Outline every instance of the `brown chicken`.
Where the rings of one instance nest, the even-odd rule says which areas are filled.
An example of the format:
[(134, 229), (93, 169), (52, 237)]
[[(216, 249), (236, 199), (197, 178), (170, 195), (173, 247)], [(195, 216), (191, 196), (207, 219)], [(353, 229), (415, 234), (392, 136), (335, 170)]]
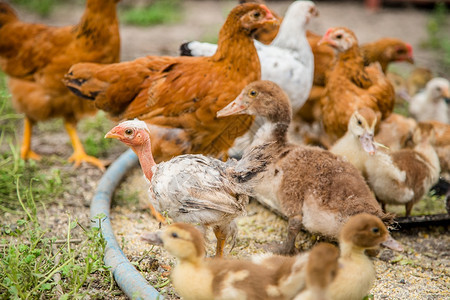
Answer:
[[(254, 39), (255, 39), (266, 45), (270, 44), (277, 35), (278, 34), (279, 26), (282, 20), (282, 18), (272, 10), (271, 11), (274, 17), (278, 19), (279, 22), (272, 23), (257, 29), (253, 35)], [(239, 0), (240, 5), (241, 4), (246, 3), (254, 3), (265, 4), (265, 0)]]
[(336, 63), (332, 70), (328, 73), (326, 86), (324, 96), (321, 100), (322, 114), (322, 120), (324, 127), (332, 142), (344, 135), (347, 130), (348, 122), (353, 112), (358, 109), (364, 107), (368, 107), (375, 111), (381, 120), (389, 116), (393, 109), (395, 98), (394, 89), (382, 71), (378, 63), (372, 64), (366, 68), (364, 65), (364, 60), (359, 49), (357, 39), (353, 32), (346, 28), (342, 27), (330, 28), (322, 39), (320, 43), (327, 43), (337, 50), (338, 54)]
[(65, 77), (65, 84), (76, 94), (87, 99), (93, 100), (96, 107), (109, 113), (112, 118), (120, 120), (138, 118), (148, 123), (152, 133), (152, 151), (156, 161), (161, 161), (185, 153), (202, 153), (225, 158), (227, 150), (233, 143), (235, 138), (245, 133), (254, 121), (251, 116), (236, 116), (220, 119), (215, 117), (217, 111), (225, 106), (237, 96), (245, 85), (260, 78), (260, 65), (252, 37), (255, 29), (278, 21), (265, 5), (247, 3), (236, 6), (230, 13), (220, 32), (217, 52), (212, 57), (168, 57), (148, 56), (129, 62), (107, 65), (87, 63), (74, 65)]
[(56, 27), (21, 22), (12, 8), (4, 2), (0, 2), (0, 65), (2, 69), (10, 78), (9, 83), (13, 104), (17, 111), (25, 114), (24, 135), (21, 150), (21, 158), (26, 159), (40, 159), (39, 155), (31, 150), (31, 142), (32, 128), (35, 123), (53, 118), (63, 118), (65, 127), (70, 137), (75, 153), (68, 159), (78, 166), (84, 160), (104, 170), (103, 162), (86, 154), (76, 132), (76, 124), (84, 116), (95, 113), (96, 109), (94, 105), (75, 96), (62, 83), (63, 76), (73, 64), (81, 62), (113, 63), (119, 61), (120, 43), (118, 23), (116, 13), (116, 4), (119, 0), (87, 0), (86, 9), (79, 24), (74, 26)]
[[(307, 30), (307, 38), (313, 52), (314, 58), (314, 82), (308, 100), (297, 114), (304, 121), (311, 123), (320, 119), (320, 108), (319, 101), (323, 93), (325, 85), (326, 73), (331, 69), (334, 64), (336, 56), (335, 52), (330, 45), (324, 44), (317, 44), (323, 37)], [(407, 61), (413, 64), (413, 57), (411, 45), (398, 39), (392, 38), (382, 38), (374, 42), (363, 44), (361, 49), (365, 65), (367, 66), (375, 62), (379, 62), (385, 74), (388, 66), (392, 62)]]

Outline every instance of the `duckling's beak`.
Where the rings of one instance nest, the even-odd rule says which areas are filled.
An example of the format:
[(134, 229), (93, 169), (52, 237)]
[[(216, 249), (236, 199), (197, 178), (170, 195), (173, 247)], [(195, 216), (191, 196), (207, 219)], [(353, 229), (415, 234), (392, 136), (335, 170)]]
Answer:
[(107, 132), (104, 138), (114, 138), (118, 139), (120, 136), (116, 127), (112, 128), (108, 133)]
[(145, 241), (150, 244), (162, 246), (163, 245), (163, 241), (160, 236), (161, 234), (161, 232), (153, 232), (149, 233), (145, 233), (141, 236), (141, 240)]
[(383, 245), (383, 246), (393, 250), (401, 252), (405, 250), (404, 249), (402, 245), (394, 239), (393, 238), (391, 235), (388, 235), (388, 239), (380, 244)]
[(241, 114), (245, 114), (247, 107), (243, 102), (243, 93), (241, 93), (236, 99), (220, 110), (218, 111), (216, 115), (218, 118), (232, 115)]
[(360, 142), (364, 150), (371, 155), (374, 155), (376, 151), (376, 148), (374, 143), (373, 134), (366, 131), (364, 131), (363, 135), (360, 136)]

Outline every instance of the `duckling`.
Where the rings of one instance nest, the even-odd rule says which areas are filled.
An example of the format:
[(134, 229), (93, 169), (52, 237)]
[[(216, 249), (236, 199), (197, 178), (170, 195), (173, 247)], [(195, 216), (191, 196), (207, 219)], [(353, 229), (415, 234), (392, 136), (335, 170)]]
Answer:
[(339, 270), (339, 265), (338, 261), (339, 255), (339, 250), (334, 245), (327, 243), (319, 243), (310, 251), (306, 268), (306, 290), (297, 295), (293, 300), (327, 300), (332, 298), (328, 290), (328, 288), (337, 275)]
[(412, 139), (413, 133), (418, 123), (412, 118), (408, 118), (396, 113), (392, 113), (391, 115), (380, 123), (379, 129), (374, 138), (379, 143), (388, 147), (391, 151), (395, 151), (410, 146)]
[(215, 258), (204, 258), (205, 250), (203, 236), (193, 225), (181, 223), (174, 223), (166, 228), (162, 233), (149, 233), (142, 236), (143, 240), (155, 245), (162, 245), (170, 254), (175, 256), (178, 261), (171, 274), (172, 283), (179, 296), (186, 300), (217, 299), (246, 299), (250, 300), (263, 299), (293, 299), (281, 295), (271, 287), (275, 286), (275, 278), (273, 270), (247, 260), (238, 260)]
[(434, 131), (431, 124), (419, 123), (414, 132), (412, 140), (415, 146), (413, 149), (403, 149), (391, 152), (378, 151), (373, 138), (375, 124), (377, 120), (375, 112), (368, 108), (364, 108), (354, 112), (349, 122), (348, 131), (344, 137), (338, 141), (331, 151), (343, 155), (363, 173), (379, 201), (384, 204), (404, 204), (406, 209), (406, 216), (410, 215), (413, 205), (422, 198), (425, 193), (438, 181), (440, 170), (439, 159), (435, 150), (431, 144), (434, 139)]
[(437, 77), (429, 81), (426, 86), (425, 91), (420, 92), (412, 98), (409, 108), (411, 115), (419, 121), (435, 120), (446, 124), (450, 123), (450, 109), (448, 103), (450, 103), (450, 82), (444, 78)]
[(150, 183), (149, 193), (150, 203), (160, 212), (167, 211), (169, 217), (176, 221), (193, 223), (206, 227), (212, 227), (217, 239), (216, 256), (222, 256), (225, 242), (228, 236), (235, 238), (235, 217), (246, 214), (246, 207), (258, 174), (266, 168), (268, 157), (262, 149), (266, 144), (248, 150), (240, 161), (230, 160), (226, 162), (201, 155), (183, 155), (175, 157), (168, 161), (156, 164), (151, 151), (150, 132), (145, 122), (135, 119), (118, 124), (106, 134), (105, 138), (116, 138), (130, 147), (137, 155), (146, 179)]
[(328, 287), (328, 292), (332, 300), (361, 300), (367, 295), (376, 278), (376, 272), (372, 262), (365, 254), (365, 250), (377, 248), (380, 244), (390, 242), (388, 230), (379, 218), (369, 214), (363, 213), (350, 217), (340, 232), (339, 241), (340, 254), (339, 261), (339, 270), (335, 278)]
[(288, 233), (284, 244), (274, 251), (285, 254), (295, 252), (295, 240), (302, 226), (309, 231), (333, 238), (337, 238), (339, 232), (345, 222), (350, 216), (360, 213), (365, 212), (378, 216), (388, 223), (392, 221), (392, 216), (383, 212), (363, 178), (356, 168), (347, 162), (328, 151), (316, 147), (293, 145), (287, 141), (287, 132), (291, 117), (291, 109), (288, 97), (278, 85), (269, 81), (257, 81), (248, 85), (235, 100), (217, 113), (217, 117), (239, 114), (247, 114), (254, 115), (264, 118), (265, 122), (256, 133), (252, 147), (262, 144), (272, 143), (263, 150), (271, 153), (271, 157), (268, 167), (262, 173), (262, 179), (254, 188), (256, 200), (279, 212), (288, 218)]

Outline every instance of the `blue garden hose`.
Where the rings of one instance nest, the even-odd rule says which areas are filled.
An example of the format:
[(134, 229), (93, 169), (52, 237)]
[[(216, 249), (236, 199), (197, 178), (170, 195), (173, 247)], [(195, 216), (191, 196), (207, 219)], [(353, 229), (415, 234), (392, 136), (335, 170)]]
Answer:
[(127, 259), (117, 242), (111, 226), (110, 217), (110, 206), (113, 193), (115, 189), (126, 173), (137, 164), (138, 159), (134, 152), (130, 149), (122, 154), (107, 170), (100, 180), (94, 197), (91, 204), (91, 218), (97, 223), (93, 226), (99, 227), (99, 220), (94, 218), (102, 213), (106, 215), (106, 219), (101, 221), (101, 229), (106, 242), (106, 247), (104, 261), (107, 266), (110, 266), (115, 280), (124, 293), (131, 299), (163, 299), (156, 289), (149, 284)]

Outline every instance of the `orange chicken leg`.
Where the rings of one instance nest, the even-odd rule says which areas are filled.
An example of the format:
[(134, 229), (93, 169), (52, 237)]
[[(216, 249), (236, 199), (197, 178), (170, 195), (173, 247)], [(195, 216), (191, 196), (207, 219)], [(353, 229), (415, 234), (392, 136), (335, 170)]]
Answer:
[(24, 124), (24, 129), (23, 140), (21, 148), (21, 158), (25, 160), (30, 159), (36, 160), (40, 160), (41, 158), (42, 157), (31, 150), (31, 139), (33, 123), (29, 118), (25, 117)]
[(75, 126), (72, 123), (66, 122), (64, 124), (65, 128), (68, 133), (71, 140), (72, 145), (74, 149), (74, 153), (68, 158), (69, 162), (74, 162), (74, 166), (77, 167), (84, 161), (93, 165), (104, 171), (105, 169), (104, 163), (100, 160), (92, 156), (87, 155), (84, 150), (83, 146), (77, 134)]
[(216, 237), (217, 240), (216, 253), (215, 257), (223, 257), (223, 253), (225, 244), (227, 237), (227, 235), (218, 228), (216, 228), (218, 227), (214, 228), (214, 233)]
[(163, 224), (167, 224), (166, 219), (162, 214), (157, 211), (151, 203), (148, 203), (148, 207), (150, 210), (152, 216), (154, 216), (157, 221)]

